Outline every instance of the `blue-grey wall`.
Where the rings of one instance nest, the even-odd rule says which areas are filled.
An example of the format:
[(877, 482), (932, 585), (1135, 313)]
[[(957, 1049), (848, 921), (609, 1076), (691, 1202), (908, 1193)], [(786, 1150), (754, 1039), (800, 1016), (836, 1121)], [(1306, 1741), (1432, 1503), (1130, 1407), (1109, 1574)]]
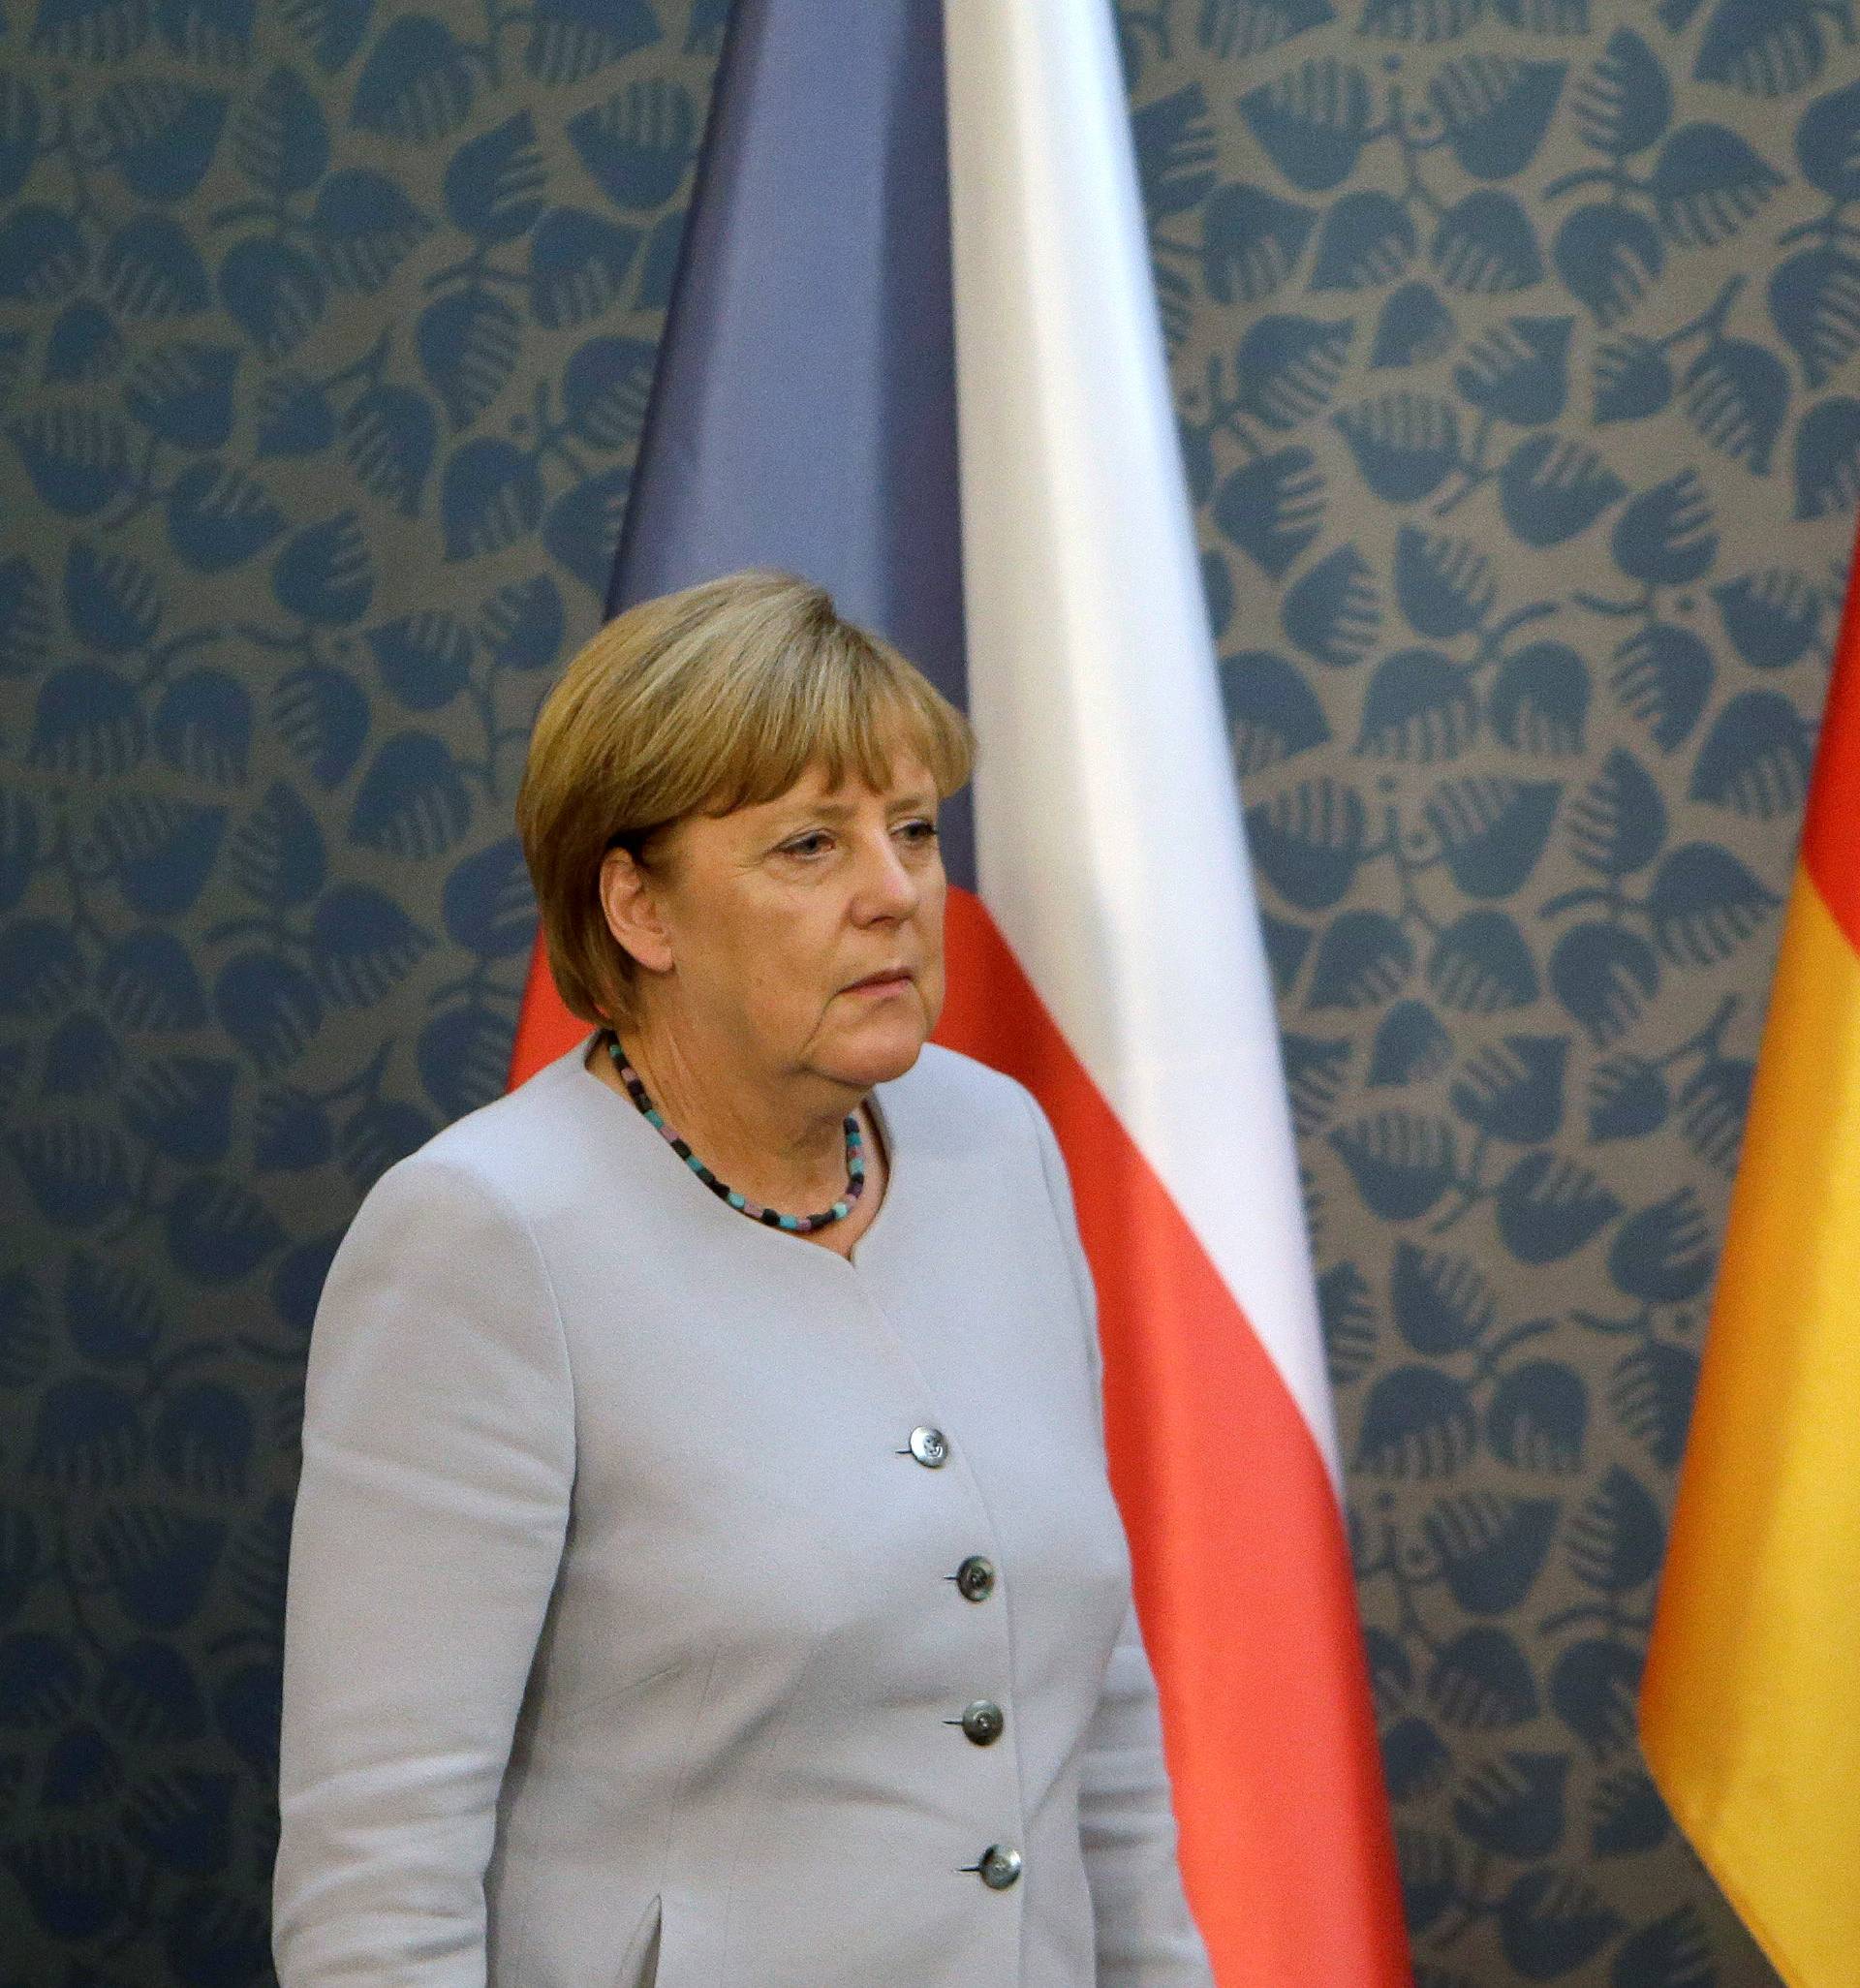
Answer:
[(267, 1979), (281, 1609), (307, 1330), (325, 1266), (360, 1196), (386, 1165), (503, 1087), (534, 915), (510, 814), (531, 718), (548, 677), (598, 623), (716, 62), (721, 11), (698, 0), (50, 0), (6, 9), (0, 44), (0, 1976), (11, 1988), (226, 1988)]
[(1742, 1988), (1773, 1978), (1666, 1817), (1635, 1749), (1634, 1699), (1860, 492), (1859, 56), (1849, 9), (1787, 0), (1196, 0), (1123, 10), (1155, 256), (1278, 989), (1348, 1476), (1352, 1537), (1418, 1972), (1427, 1988), (1561, 1981), (1627, 1988)]
[[(1667, 1822), (1633, 1749), (1631, 1704), (1860, 487), (1860, 263), (1851, 252), (1860, 61), (1844, 8), (1757, 0), (1164, 0), (1120, 13), (1158, 275), (1295, 1088), (1381, 1726), (1422, 1983), (1752, 1988), (1772, 1978)], [(280, 1612), (306, 1332), (324, 1266), (360, 1195), (388, 1163), (502, 1087), (533, 916), (509, 814), (529, 720), (547, 678), (597, 623), (713, 75), (727, 0), (47, 0), (0, 9), (0, 1983), (221, 1988), (267, 1979)]]

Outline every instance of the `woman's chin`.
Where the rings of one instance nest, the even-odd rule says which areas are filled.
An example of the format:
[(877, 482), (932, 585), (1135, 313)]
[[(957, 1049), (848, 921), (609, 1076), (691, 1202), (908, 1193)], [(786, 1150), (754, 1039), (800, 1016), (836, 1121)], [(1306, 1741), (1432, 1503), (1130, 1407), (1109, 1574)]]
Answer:
[(831, 1060), (837, 1075), (863, 1085), (887, 1081), (906, 1072), (916, 1061), (928, 1034), (918, 1004), (898, 1002), (896, 1014), (873, 1014), (842, 1030), (837, 1055)]

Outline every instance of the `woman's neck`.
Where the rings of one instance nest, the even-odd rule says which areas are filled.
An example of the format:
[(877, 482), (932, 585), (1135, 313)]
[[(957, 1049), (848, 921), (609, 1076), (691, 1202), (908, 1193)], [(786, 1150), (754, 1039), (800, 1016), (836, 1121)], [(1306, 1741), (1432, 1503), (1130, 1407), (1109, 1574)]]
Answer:
[[(842, 1197), (846, 1190), (845, 1119), (857, 1101), (821, 1095), (829, 1087), (816, 1076), (782, 1087), (728, 1072), (722, 1054), (696, 1046), (669, 1030), (636, 1023), (621, 1036), (623, 1051), (656, 1108), (714, 1174), (750, 1198), (786, 1212), (810, 1213)], [(599, 1075), (626, 1096), (604, 1037), (593, 1051)]]

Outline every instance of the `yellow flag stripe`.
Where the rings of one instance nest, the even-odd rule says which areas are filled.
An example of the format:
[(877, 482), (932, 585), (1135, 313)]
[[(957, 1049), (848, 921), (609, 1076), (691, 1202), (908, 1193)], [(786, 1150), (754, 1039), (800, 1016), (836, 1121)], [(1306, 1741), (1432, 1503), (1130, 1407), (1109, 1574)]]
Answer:
[(1807, 871), (1798, 870), (1787, 912), (1640, 1698), (1644, 1749), (1669, 1809), (1790, 1988), (1848, 1988), (1860, 1975), (1860, 961)]

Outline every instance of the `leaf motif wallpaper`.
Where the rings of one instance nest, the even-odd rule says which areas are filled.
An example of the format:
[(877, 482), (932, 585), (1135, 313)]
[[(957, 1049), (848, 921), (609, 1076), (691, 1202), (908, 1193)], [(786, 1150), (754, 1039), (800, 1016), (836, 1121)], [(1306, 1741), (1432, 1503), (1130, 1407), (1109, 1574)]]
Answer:
[[(1672, 1828), (1635, 1753), (1631, 1708), (1860, 493), (1860, 60), (1846, 0), (1161, 0), (1117, 11), (1160, 298), (1281, 1009), (1348, 1477), (1350, 1526), (1421, 1988), (1755, 1988), (1773, 1978)], [(14, 1988), (266, 1982), (282, 1597), (307, 1334), (324, 1269), (357, 1201), (386, 1165), (502, 1089), (534, 916), (510, 812), (531, 717), (550, 675), (597, 623), (664, 320), (728, 0), (0, 0), (0, 1982)]]
[(1774, 1978), (1672, 1825), (1636, 1752), (1634, 1700), (1860, 496), (1860, 58), (1850, 8), (1769, 0), (1187, 0), (1120, 13), (1155, 264), (1279, 1004), (1348, 1481), (1349, 1523), (1419, 1982), (1426, 1988), (1551, 1981), (1640, 1988), (1743, 1988)]
[(708, 105), (725, 9), (697, 0), (394, 6), (348, 0), (48, 0), (0, 16), (0, 1980), (17, 1988), (218, 1987), (268, 1980), (282, 1598), (308, 1330), (325, 1268), (362, 1193), (390, 1162), (503, 1088), (535, 916), (510, 813), (532, 715), (549, 677), (598, 623)]

